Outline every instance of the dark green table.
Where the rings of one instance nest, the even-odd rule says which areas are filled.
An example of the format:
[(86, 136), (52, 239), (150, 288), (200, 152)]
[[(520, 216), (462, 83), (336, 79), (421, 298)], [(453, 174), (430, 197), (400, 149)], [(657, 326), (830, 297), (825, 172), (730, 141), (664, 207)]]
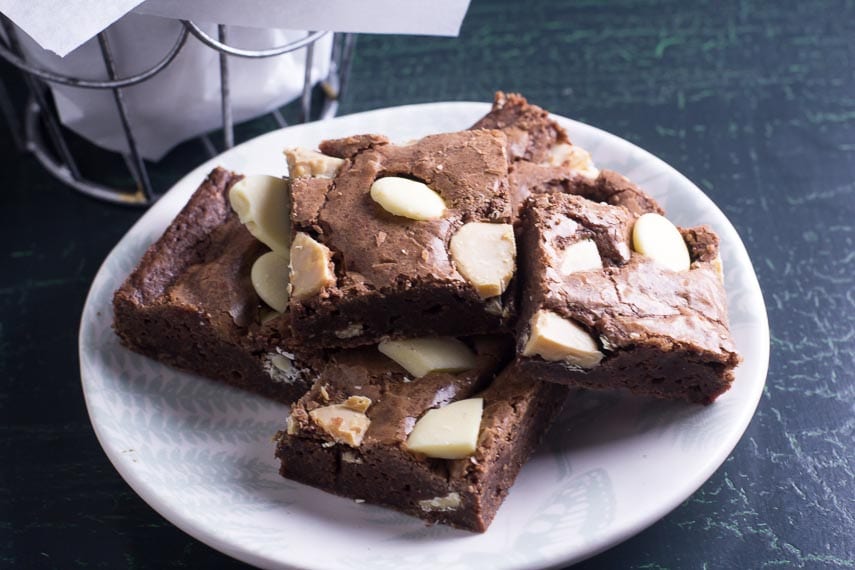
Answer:
[[(359, 40), (350, 89), (342, 113), (402, 104), (444, 100), (490, 100), (494, 89), (519, 90), (536, 103), (625, 137), (658, 155), (696, 182), (722, 209), (738, 229), (754, 261), (767, 304), (772, 334), (770, 372), (759, 410), (735, 452), (697, 493), (653, 527), (579, 566), (583, 568), (850, 568), (855, 567), (855, 200), (855, 3), (839, 1), (801, 3), (638, 1), (522, 2), (475, 0), (459, 39), (363, 36)], [(102, 453), (88, 422), (79, 383), (76, 332), (85, 294), (101, 260), (142, 212), (98, 203), (68, 190), (43, 172), (32, 157), (17, 154), (4, 128), (0, 127), (2, 161), (0, 285), (0, 568), (229, 568), (241, 565), (187, 536), (155, 513), (129, 489)], [(197, 158), (171, 156), (166, 168), (175, 177), (192, 168)], [(248, 137), (265, 125), (249, 125), (240, 132)]]

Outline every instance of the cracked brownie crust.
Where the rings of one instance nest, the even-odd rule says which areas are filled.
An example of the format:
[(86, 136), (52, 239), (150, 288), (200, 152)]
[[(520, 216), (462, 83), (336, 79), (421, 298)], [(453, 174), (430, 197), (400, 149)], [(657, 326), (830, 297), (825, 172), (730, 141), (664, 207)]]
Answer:
[[(726, 298), (718, 263), (718, 238), (706, 227), (681, 230), (692, 260), (690, 270), (677, 272), (666, 269), (650, 259), (631, 250), (631, 232), (637, 216), (626, 208), (594, 203), (580, 196), (556, 195), (534, 197), (527, 202), (523, 218), (523, 249), (528, 252), (522, 269), (526, 275), (518, 338), (518, 352), (523, 370), (535, 377), (591, 388), (627, 388), (635, 393), (708, 404), (730, 387), (739, 360), (728, 328)], [(525, 344), (531, 333), (531, 319), (540, 310), (550, 311), (579, 325), (596, 341), (604, 358), (588, 370), (566, 362), (522, 355)], [(564, 274), (559, 270), (561, 253), (568, 245), (587, 239), (593, 240), (602, 260), (602, 268)]]
[(509, 178), (510, 195), (514, 214), (518, 216), (524, 202), (529, 196), (542, 194), (557, 193), (580, 195), (594, 201), (623, 206), (638, 215), (648, 212), (665, 213), (656, 201), (622, 175), (610, 170), (598, 170), (585, 160), (586, 151), (581, 158), (569, 159), (565, 162), (554, 154), (558, 147), (573, 147), (565, 129), (550, 117), (548, 112), (538, 106), (530, 104), (520, 95), (497, 92), (491, 111), (474, 125), (473, 129), (485, 128), (502, 130), (508, 138)]
[[(456, 231), (467, 222), (511, 223), (511, 212), (507, 183), (506, 137), (499, 131), (480, 130), (429, 136), (405, 146), (390, 145), (383, 137), (373, 135), (326, 141), (319, 147), (324, 154), (346, 159), (339, 172), (333, 179), (297, 178), (292, 181), (292, 221), (295, 232), (302, 232), (331, 250), (335, 274), (334, 283), (313, 297), (291, 300), (294, 335), (308, 344), (329, 347), (356, 346), (374, 343), (386, 337), (475, 334), (503, 328), (509, 315), (513, 286), (500, 296), (483, 300), (455, 265), (449, 253), (449, 243)], [(447, 208), (441, 218), (417, 221), (389, 213), (369, 196), (370, 185), (382, 177), (401, 177), (423, 182), (444, 199)]]
[[(405, 371), (371, 347), (336, 353), (312, 390), (293, 406), (288, 431), (279, 433), (277, 451), (283, 476), (350, 498), (390, 507), (426, 520), (481, 532), (485, 531), (505, 497), (523, 463), (534, 450), (566, 398), (568, 387), (532, 381), (510, 368), (495, 376), (510, 353), (509, 340), (483, 337), (470, 340), (478, 356), (477, 369), (459, 374), (436, 373), (408, 382)], [(418, 419), (428, 410), (471, 397), (484, 397), (484, 409), (475, 454), (456, 460), (430, 458), (406, 449), (407, 436)], [(341, 403), (353, 396), (371, 398), (366, 413), (371, 422), (359, 446), (337, 443), (312, 421), (310, 412), (326, 405)]]
[(274, 322), (267, 326), (271, 332), (263, 332), (260, 323), (260, 302), (250, 282), (250, 268), (255, 259), (267, 249), (244, 228), (228, 205), (227, 192), (242, 177), (218, 167), (211, 172), (159, 240), (149, 248), (136, 268), (113, 296), (114, 328), (125, 347), (164, 363), (284, 402), (291, 402), (304, 393), (311, 384), (298, 372), (308, 366), (298, 361), (295, 369), (289, 373), (276, 367), (270, 360), (276, 349), (272, 346), (291, 347), (288, 323)]

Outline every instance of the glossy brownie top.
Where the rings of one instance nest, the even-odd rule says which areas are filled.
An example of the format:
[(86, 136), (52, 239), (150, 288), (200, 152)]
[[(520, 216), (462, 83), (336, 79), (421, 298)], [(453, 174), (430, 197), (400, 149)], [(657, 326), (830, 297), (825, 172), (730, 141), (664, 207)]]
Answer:
[(394, 361), (380, 353), (376, 346), (332, 352), (326, 365), (313, 387), (292, 409), (292, 419), (300, 426), (302, 435), (328, 439), (327, 435), (308, 419), (308, 412), (319, 407), (341, 403), (353, 396), (367, 397), (372, 401), (366, 412), (371, 422), (361, 446), (384, 445), (403, 445), (416, 421), (429, 409), (444, 406), (454, 401), (467, 398), (489, 385), (494, 376), (511, 354), (511, 339), (499, 336), (483, 336), (466, 339), (476, 355), (476, 367), (463, 373), (434, 372), (416, 380)]
[[(510, 223), (511, 215), (507, 183), (508, 165), (505, 153), (506, 137), (499, 131), (476, 130), (429, 136), (407, 145), (393, 145), (381, 136), (366, 135), (322, 142), (319, 150), (328, 155), (347, 159), (338, 174), (332, 179), (295, 178), (292, 183), (292, 220), (295, 231), (305, 232), (332, 251), (337, 281), (332, 289), (371, 290), (399, 289), (429, 283), (466, 283), (451, 261), (448, 249), (450, 239), (462, 225), (471, 221)], [(446, 210), (441, 219), (415, 220), (389, 213), (371, 198), (368, 191), (376, 179), (390, 176), (406, 178), (425, 183), (445, 200)]]
[[(547, 309), (581, 324), (598, 340), (606, 352), (630, 347), (647, 346), (670, 350), (677, 348), (707, 355), (710, 359), (734, 364), (738, 359), (728, 327), (726, 297), (718, 264), (718, 237), (706, 227), (680, 229), (688, 247), (692, 263), (688, 271), (675, 272), (632, 250), (632, 231), (637, 215), (623, 207), (594, 202), (578, 196), (553, 194), (531, 198), (526, 205), (523, 227), (528, 237), (527, 309), (519, 325), (525, 330), (527, 320), (535, 310)], [(603, 268), (563, 274), (559, 269), (561, 252), (569, 245), (587, 239), (594, 241), (602, 261)]]
[(227, 193), (230, 187), (243, 177), (221, 168), (212, 171), (155, 246), (148, 250), (134, 271), (116, 294), (131, 300), (138, 305), (176, 305), (200, 311), (208, 315), (211, 323), (227, 339), (238, 339), (253, 322), (257, 321), (259, 300), (248, 277), (252, 263), (265, 249), (240, 223), (228, 204)]

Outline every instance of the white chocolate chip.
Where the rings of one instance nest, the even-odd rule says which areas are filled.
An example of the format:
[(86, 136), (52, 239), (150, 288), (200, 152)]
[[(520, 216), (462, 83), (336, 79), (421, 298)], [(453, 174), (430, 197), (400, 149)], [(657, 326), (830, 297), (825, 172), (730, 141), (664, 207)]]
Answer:
[(286, 433), (289, 435), (296, 435), (299, 431), (297, 424), (294, 420), (293, 415), (289, 415), (286, 421)]
[(459, 372), (474, 368), (476, 364), (476, 357), (472, 350), (461, 341), (451, 337), (426, 337), (413, 339), (397, 340), (389, 340), (382, 342), (378, 345), (379, 351), (393, 360), (416, 378), (420, 378), (432, 372)]
[(483, 398), (473, 398), (454, 402), (444, 407), (427, 411), (416, 423), (408, 437), (406, 445), (410, 450), (430, 457), (446, 459), (460, 459), (472, 455), (476, 450), (483, 408)]
[(230, 205), (250, 233), (272, 250), (287, 256), (290, 245), (290, 203), (287, 181), (273, 176), (256, 175), (246, 177), (235, 184), (229, 192)]
[(343, 159), (329, 156), (316, 151), (309, 150), (304, 148), (297, 147), (284, 150), (289, 169), (289, 176), (293, 178), (307, 177), (326, 178), (331, 178), (335, 177), (344, 161)]
[(565, 143), (561, 143), (555, 145), (551, 148), (548, 163), (555, 166), (566, 166), (580, 175), (590, 179), (596, 179), (599, 174), (599, 170), (595, 166), (589, 152), (578, 146)]
[(313, 372), (307, 368), (299, 368), (295, 363), (295, 355), (281, 350), (277, 348), (277, 352), (268, 353), (262, 357), (262, 365), (264, 370), (274, 382), (288, 384), (293, 384), (299, 381), (305, 381)]
[(362, 335), (364, 326), (360, 323), (352, 323), (343, 329), (338, 330), (334, 332), (335, 336), (340, 339), (348, 339), (356, 337)]
[(560, 268), (561, 274), (566, 276), (576, 272), (588, 271), (596, 269), (602, 269), (603, 265), (596, 244), (593, 240), (587, 239), (572, 244), (566, 247), (563, 252)]
[(338, 443), (343, 443), (353, 447), (359, 447), (370, 424), (370, 420), (365, 413), (356, 411), (340, 404), (336, 404), (317, 408), (308, 413), (314, 423), (328, 434)]
[(364, 413), (370, 406), (372, 402), (370, 398), (363, 396), (351, 396), (341, 404), (341, 405), (354, 411)]
[(330, 397), (325, 385), (321, 385), (319, 388), (319, 394), (322, 400), (326, 403), (328, 403), (330, 399)]
[(441, 196), (425, 184), (420, 182), (404, 178), (391, 176), (378, 179), (370, 187), (370, 197), (389, 213), (415, 220), (430, 220), (442, 218), (445, 209), (445, 204)]
[(532, 318), (530, 322), (530, 334), (522, 353), (525, 357), (537, 355), (548, 361), (564, 361), (576, 366), (587, 369), (597, 366), (604, 356), (599, 350), (595, 341), (584, 329), (574, 322), (548, 310), (539, 310)]
[(460, 507), (461, 499), (458, 492), (450, 492), (448, 495), (419, 501), (419, 505), (422, 510), (427, 512), (438, 511), (442, 512), (455, 510)]
[(516, 249), (513, 228), (510, 224), (494, 224), (478, 222), (470, 222), (461, 227), (450, 240), (450, 253), (457, 269), (475, 289), (479, 296), (486, 299), (503, 293), (514, 274)]
[(344, 450), (341, 454), (341, 458), (342, 462), (346, 463), (357, 464), (362, 464), (363, 462), (362, 458), (355, 452), (351, 450)]
[(281, 354), (276, 353), (272, 353), (269, 357), (270, 363), (277, 369), (283, 372), (287, 373), (291, 371), (294, 367), (293, 362), (285, 356)]
[(717, 254), (716, 256), (710, 263), (714, 270), (718, 276), (722, 284), (724, 283), (724, 274), (723, 263), (721, 257)]
[(254, 263), (250, 271), (251, 282), (258, 296), (269, 306), (278, 312), (283, 313), (287, 308), (288, 303), (289, 261), (288, 257), (277, 252), (271, 251), (260, 256)]
[(669, 269), (676, 272), (689, 270), (691, 262), (689, 252), (684, 240), (678, 229), (667, 218), (655, 213), (645, 213), (636, 220), (633, 230), (633, 247), (636, 251)]
[(290, 262), (290, 283), (292, 287), (292, 294), (295, 299), (302, 299), (316, 294), (326, 287), (332, 285), (335, 281), (335, 277), (331, 267), (331, 251), (324, 245), (319, 243), (303, 232), (298, 232), (291, 245)]

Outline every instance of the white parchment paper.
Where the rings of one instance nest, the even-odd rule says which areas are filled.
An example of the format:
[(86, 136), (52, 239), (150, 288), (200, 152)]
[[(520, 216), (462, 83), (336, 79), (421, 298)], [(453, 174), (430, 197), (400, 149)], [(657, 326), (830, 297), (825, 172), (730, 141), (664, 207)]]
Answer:
[[(142, 72), (163, 58), (175, 41), (182, 25), (175, 19), (191, 19), (216, 38), (216, 22), (229, 25), (229, 45), (250, 49), (270, 48), (304, 37), (307, 30), (440, 35), (457, 35), (470, 0), (169, 0), (0, 0), (0, 10), (24, 32), (19, 35), (27, 59), (56, 72), (87, 79), (106, 79), (106, 71), (95, 35), (106, 30), (120, 77)], [(131, 125), (142, 156), (155, 161), (178, 143), (221, 126), (219, 54), (191, 37), (171, 65), (146, 82), (123, 89)], [(236, 123), (266, 113), (296, 98), (302, 92), (306, 55), (305, 49), (260, 61), (229, 57), (231, 99)], [(129, 151), (111, 92), (51, 85), (62, 123), (83, 137), (111, 151)], [(313, 84), (327, 76), (333, 37), (328, 35), (315, 44), (311, 74)]]
[(370, 33), (391, 33), (457, 36), (470, 0), (190, 0), (35, 0), (0, 0), (0, 10), (42, 47), (60, 56), (65, 56), (132, 10), (143, 14), (249, 27)]
[(204, 22), (220, 23), (226, 22), (249, 27), (271, 27), (304, 30), (327, 30), (343, 32), (412, 34), (450, 36), (457, 36), (470, 0), (289, 0), (285, 1), (257, 0), (224, 1), (220, 0), (148, 0), (136, 8), (137, 12)]
[[(149, 80), (123, 90), (131, 125), (140, 153), (147, 159), (156, 161), (178, 143), (221, 126), (220, 75), (218, 53), (191, 37), (172, 64)], [(258, 60), (229, 58), (230, 87), (234, 121), (239, 122), (268, 112), (298, 97), (302, 90), (307, 50), (302, 49), (280, 56)], [(52, 87), (60, 118), (65, 125), (88, 140), (108, 150), (129, 152), (111, 90), (83, 89), (58, 85)], [(106, 32), (115, 56), (119, 77), (139, 72), (160, 61), (177, 39), (182, 24), (174, 20), (131, 13), (112, 25)], [(90, 40), (64, 58), (47, 53), (32, 42), (21, 38), (28, 57), (45, 67), (68, 74), (89, 78), (105, 78), (106, 72), (97, 40)], [(244, 48), (264, 48), (283, 44), (305, 36), (305, 32), (229, 27), (229, 43)], [(328, 72), (333, 37), (329, 34), (315, 44), (312, 71), (312, 83), (322, 80)], [(216, 37), (216, 25), (199, 24), (206, 32)]]
[(0, 12), (10, 19), (40, 46), (59, 55), (64, 56), (91, 38), (127, 13), (142, 2), (141, 0), (0, 0)]

